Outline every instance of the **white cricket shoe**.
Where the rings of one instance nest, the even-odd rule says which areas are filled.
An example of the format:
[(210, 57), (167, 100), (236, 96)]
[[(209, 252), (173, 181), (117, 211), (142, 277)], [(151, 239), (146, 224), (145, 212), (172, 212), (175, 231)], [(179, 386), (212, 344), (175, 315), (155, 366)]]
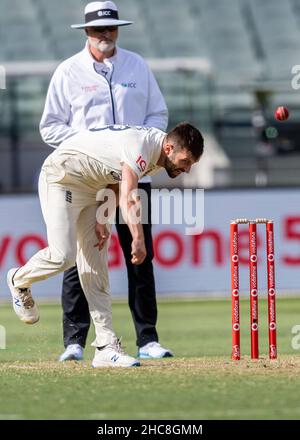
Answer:
[(126, 354), (121, 347), (120, 340), (116, 339), (113, 343), (107, 345), (99, 350), (97, 347), (94, 358), (92, 362), (92, 367), (96, 368), (101, 367), (127, 367), (140, 366), (140, 362), (134, 358)]
[(39, 313), (31, 294), (31, 288), (18, 288), (14, 287), (13, 282), (13, 278), (18, 268), (13, 268), (8, 271), (7, 276), (7, 283), (11, 293), (13, 302), (13, 307), (15, 312), (22, 322), (29, 324), (35, 324), (39, 319)]
[(78, 344), (69, 344), (66, 348), (66, 350), (61, 355), (59, 358), (59, 360), (60, 362), (73, 360), (79, 361), (83, 359), (83, 347)]
[(144, 359), (157, 359), (169, 357), (173, 357), (173, 353), (168, 349), (163, 348), (158, 342), (153, 341), (153, 342), (148, 343), (142, 347), (139, 348), (138, 353), (138, 357)]

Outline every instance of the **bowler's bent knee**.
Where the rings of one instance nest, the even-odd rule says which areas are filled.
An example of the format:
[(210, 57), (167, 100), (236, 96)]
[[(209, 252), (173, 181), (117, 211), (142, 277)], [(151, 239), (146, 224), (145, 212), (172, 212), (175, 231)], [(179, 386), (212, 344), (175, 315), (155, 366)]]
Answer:
[(72, 256), (65, 255), (58, 259), (57, 259), (56, 263), (58, 267), (59, 271), (63, 271), (63, 272), (75, 266), (76, 262), (76, 257)]
[(63, 272), (69, 269), (75, 265), (76, 261), (77, 260), (67, 260), (63, 261), (62, 265), (62, 269), (61, 269)]

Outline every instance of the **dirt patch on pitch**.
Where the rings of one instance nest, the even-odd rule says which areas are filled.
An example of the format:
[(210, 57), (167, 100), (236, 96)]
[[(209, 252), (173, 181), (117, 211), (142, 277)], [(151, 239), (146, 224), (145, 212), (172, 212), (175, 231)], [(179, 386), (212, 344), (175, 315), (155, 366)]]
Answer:
[(198, 358), (174, 359), (159, 361), (145, 361), (143, 366), (147, 369), (160, 370), (176, 370), (180, 369), (187, 374), (192, 375), (201, 373), (235, 375), (271, 375), (290, 375), (292, 376), (300, 374), (300, 357), (292, 356), (281, 356), (279, 359), (270, 361), (267, 357), (254, 361), (247, 357), (246, 357), (239, 361), (232, 361), (227, 358), (214, 358)]
[(90, 361), (60, 363), (56, 361), (42, 362), (10, 362), (0, 363), (0, 372), (26, 372), (30, 373), (37, 372), (45, 374), (54, 373), (66, 375), (83, 374), (99, 375), (104, 370), (109, 371), (113, 374), (118, 374), (121, 372), (128, 374), (144, 374), (144, 372), (162, 373), (176, 371), (180, 371), (184, 374), (193, 375), (200, 374), (253, 375), (279, 375), (292, 376), (300, 374), (300, 356), (287, 356), (280, 356), (278, 360), (271, 361), (266, 357), (253, 362), (248, 356), (239, 361), (232, 361), (227, 358), (214, 357), (210, 358), (189, 358), (154, 360), (141, 360), (141, 368), (131, 368), (127, 369), (119, 368), (105, 368), (95, 369), (91, 368)]

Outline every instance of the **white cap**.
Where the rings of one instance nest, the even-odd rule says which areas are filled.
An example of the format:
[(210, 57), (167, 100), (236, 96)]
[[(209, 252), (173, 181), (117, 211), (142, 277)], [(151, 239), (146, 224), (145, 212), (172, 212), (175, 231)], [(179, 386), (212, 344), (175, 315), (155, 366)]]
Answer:
[(87, 4), (84, 11), (85, 15), (85, 24), (75, 24), (71, 25), (72, 28), (79, 29), (89, 27), (114, 26), (123, 26), (132, 24), (134, 22), (128, 21), (119, 20), (118, 9), (114, 2), (110, 1), (105, 1), (101, 2), (97, 1), (98, 2), (92, 2)]

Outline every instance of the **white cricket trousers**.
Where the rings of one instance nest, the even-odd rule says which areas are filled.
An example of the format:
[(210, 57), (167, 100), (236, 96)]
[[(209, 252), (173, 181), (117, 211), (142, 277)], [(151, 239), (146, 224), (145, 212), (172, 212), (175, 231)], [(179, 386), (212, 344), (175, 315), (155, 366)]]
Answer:
[(48, 246), (35, 254), (28, 262), (17, 271), (14, 277), (14, 285), (19, 288), (29, 287), (34, 283), (55, 275), (77, 264), (80, 281), (89, 306), (90, 313), (95, 326), (96, 338), (92, 344), (94, 346), (103, 346), (112, 342), (116, 337), (112, 327), (112, 321), (111, 298), (109, 292), (108, 265), (108, 242), (101, 251), (93, 246), (97, 243), (97, 238), (95, 233), (96, 213), (99, 204), (96, 200), (97, 191), (106, 187), (109, 182), (109, 172), (101, 163), (81, 153), (75, 152), (65, 152), (57, 150), (46, 159), (41, 171), (39, 183), (39, 196), (42, 210), (47, 229)]

